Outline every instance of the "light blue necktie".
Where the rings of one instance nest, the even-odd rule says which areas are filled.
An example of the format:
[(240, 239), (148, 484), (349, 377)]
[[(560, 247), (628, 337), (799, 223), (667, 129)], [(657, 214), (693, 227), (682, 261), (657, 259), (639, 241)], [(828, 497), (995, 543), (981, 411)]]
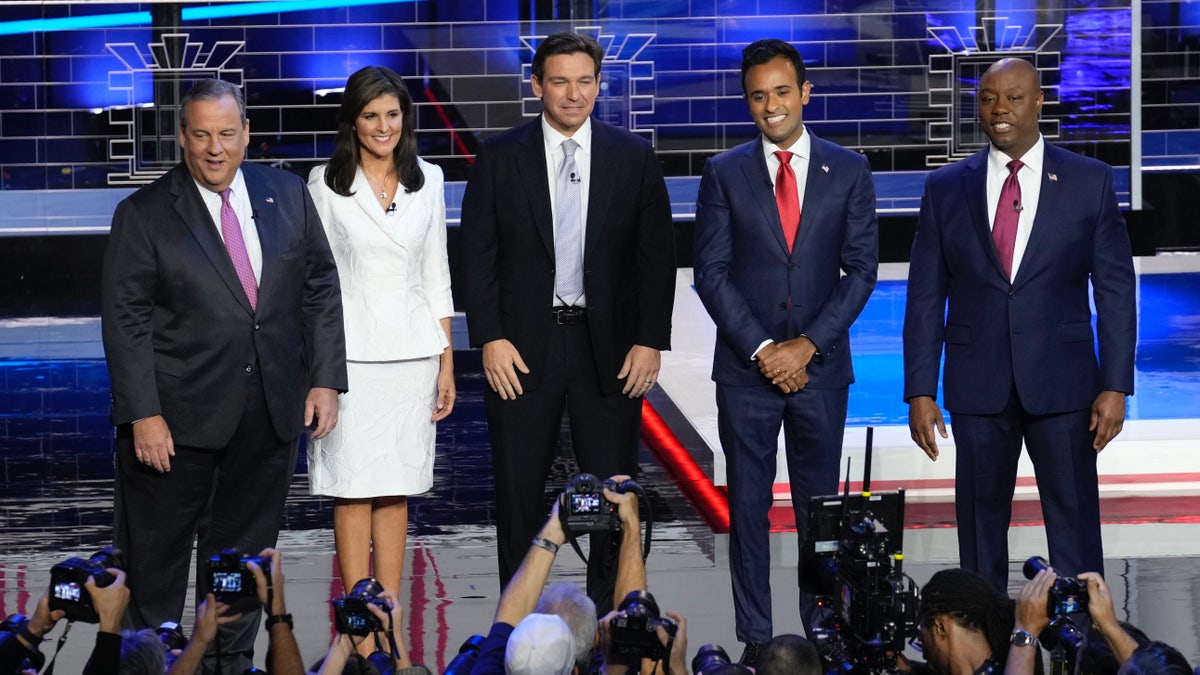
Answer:
[(575, 305), (583, 294), (582, 269), (582, 257), (581, 178), (573, 155), (579, 146), (573, 139), (566, 139), (561, 145), (565, 156), (559, 168), (556, 180), (556, 198), (555, 229), (554, 233), (556, 266), (555, 295), (565, 305)]

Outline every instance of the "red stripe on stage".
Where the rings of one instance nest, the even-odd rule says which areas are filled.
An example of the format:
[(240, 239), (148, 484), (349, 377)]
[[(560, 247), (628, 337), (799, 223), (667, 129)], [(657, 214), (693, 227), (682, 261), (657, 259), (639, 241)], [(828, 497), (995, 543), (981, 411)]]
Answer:
[(716, 533), (727, 533), (729, 529), (729, 512), (726, 491), (715, 486), (648, 401), (643, 400), (641, 439), (706, 523)]

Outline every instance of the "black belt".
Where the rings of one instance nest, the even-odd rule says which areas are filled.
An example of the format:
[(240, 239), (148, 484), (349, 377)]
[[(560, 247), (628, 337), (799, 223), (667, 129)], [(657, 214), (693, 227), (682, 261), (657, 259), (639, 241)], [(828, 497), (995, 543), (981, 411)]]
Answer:
[(586, 320), (587, 310), (585, 307), (571, 306), (556, 306), (551, 308), (551, 314), (556, 324), (561, 325), (574, 325), (582, 323)]

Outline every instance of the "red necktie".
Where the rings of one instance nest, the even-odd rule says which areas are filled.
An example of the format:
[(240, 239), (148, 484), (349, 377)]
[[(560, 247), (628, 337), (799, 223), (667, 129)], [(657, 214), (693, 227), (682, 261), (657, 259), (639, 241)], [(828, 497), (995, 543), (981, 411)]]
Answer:
[(1016, 236), (1021, 209), (1021, 192), (1017, 174), (1024, 165), (1020, 160), (1012, 160), (1006, 165), (1010, 172), (1002, 187), (995, 215), (992, 232), (993, 241), (1007, 278), (1011, 279)]
[(257, 282), (255, 278), (241, 230), (240, 223), (230, 202), (231, 189), (228, 188), (221, 193), (222, 203), (220, 214), (222, 236), (235, 270), (246, 294), (252, 309), (256, 309), (258, 294)]
[(785, 151), (775, 151), (775, 156), (780, 160), (780, 166), (777, 172), (775, 187), (776, 201), (783, 233), (790, 253), (792, 251), (800, 220), (800, 207), (795, 174), (789, 162), (794, 153)]

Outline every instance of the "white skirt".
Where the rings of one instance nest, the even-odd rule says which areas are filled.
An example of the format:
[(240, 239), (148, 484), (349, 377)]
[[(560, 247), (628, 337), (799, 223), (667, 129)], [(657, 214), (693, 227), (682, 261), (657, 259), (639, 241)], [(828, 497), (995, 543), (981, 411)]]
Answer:
[(349, 391), (339, 397), (339, 422), (326, 438), (309, 441), (307, 449), (310, 493), (347, 499), (422, 494), (432, 488), (436, 425), (431, 419), (436, 403), (440, 357), (432, 356), (427, 358), (395, 362), (373, 363), (347, 362)]

